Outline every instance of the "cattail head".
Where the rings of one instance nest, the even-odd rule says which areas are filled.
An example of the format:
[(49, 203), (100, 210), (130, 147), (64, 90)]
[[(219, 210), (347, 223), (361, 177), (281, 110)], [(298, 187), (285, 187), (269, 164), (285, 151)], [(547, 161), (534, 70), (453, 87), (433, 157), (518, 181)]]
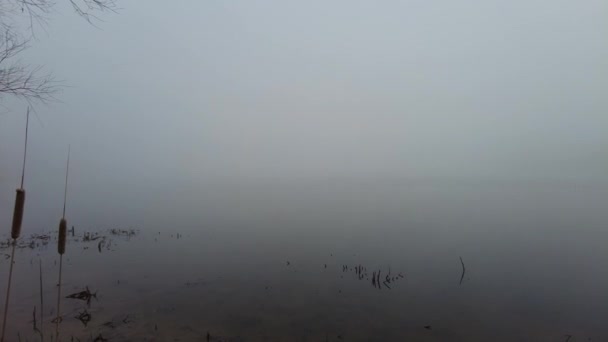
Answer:
[(16, 197), (13, 217), (11, 235), (12, 239), (17, 239), (20, 235), (21, 229), (24, 210), (25, 194), (25, 190), (21, 188), (16, 190)]
[(59, 227), (58, 244), (58, 253), (62, 255), (65, 253), (66, 240), (67, 228), (67, 221), (63, 217), (60, 221)]

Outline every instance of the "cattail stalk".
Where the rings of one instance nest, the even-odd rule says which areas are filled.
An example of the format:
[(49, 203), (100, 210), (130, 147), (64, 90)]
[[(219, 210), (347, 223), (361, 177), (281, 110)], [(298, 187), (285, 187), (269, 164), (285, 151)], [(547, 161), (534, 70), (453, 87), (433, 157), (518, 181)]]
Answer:
[(59, 324), (61, 319), (60, 312), (61, 287), (62, 277), (62, 258), (66, 248), (67, 222), (65, 218), (66, 205), (67, 201), (67, 190), (69, 169), (70, 153), (70, 147), (68, 147), (68, 154), (66, 166), (66, 171), (64, 193), (64, 199), (62, 217), (59, 224), (58, 243), (58, 254), (60, 255), (59, 274), (58, 288), (57, 303), (57, 316), (55, 321), (56, 325), (56, 341), (59, 341)]
[(21, 179), (20, 188), (16, 190), (16, 197), (12, 223), (11, 236), (13, 239), (17, 239), (20, 235), (23, 216), (24, 210), (25, 196), (24, 181), (26, 161), (27, 147), (28, 138), (29, 118), (29, 112), (30, 110), (28, 106), (26, 117), (25, 141), (24, 146), (24, 150), (22, 172)]
[(28, 106), (26, 116), (25, 139), (21, 180), (20, 187), (16, 191), (16, 195), (15, 204), (11, 229), (12, 245), (11, 259), (6, 296), (2, 328), (2, 332), (0, 336), (0, 342), (4, 342), (8, 312), (11, 285), (14, 262), (14, 256), (16, 241), (20, 237), (22, 223), (23, 219), (25, 199), (24, 179), (26, 162), (27, 146), (28, 139), (29, 117), (30, 108)]

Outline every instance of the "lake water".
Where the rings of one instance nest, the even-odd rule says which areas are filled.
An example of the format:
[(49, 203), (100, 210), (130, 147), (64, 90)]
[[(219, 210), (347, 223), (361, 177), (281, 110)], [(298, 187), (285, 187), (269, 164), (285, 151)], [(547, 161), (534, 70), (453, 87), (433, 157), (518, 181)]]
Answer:
[[(91, 222), (75, 222), (75, 237), (70, 236), (63, 262), (60, 339), (127, 341), (262, 341), (567, 341), (608, 341), (608, 206), (608, 187), (585, 184), (535, 183), (396, 182), (392, 183), (323, 181), (292, 183), (287, 182), (240, 185), (186, 186), (129, 194), (130, 198), (116, 199), (111, 206), (73, 210), (90, 211)], [(49, 244), (17, 249), (6, 336), (8, 341), (41, 339), (33, 329), (33, 308), (37, 307), (37, 327), (44, 332), (45, 340), (55, 339), (58, 271), (55, 224), (48, 227), (24, 226), (21, 240), (28, 241), (31, 233), (49, 233)], [(0, 259), (0, 291), (4, 297), (10, 260)], [(89, 302), (64, 297), (87, 287), (97, 295)], [(40, 323), (39, 263), (43, 266), (43, 319)], [(136, 229), (132, 236), (111, 234), (110, 229)], [(94, 232), (106, 237), (82, 242), (85, 232)], [(85, 310), (92, 317), (86, 326), (76, 317)], [(4, 236), (6, 240), (10, 220), (7, 216)], [(0, 254), (10, 254), (10, 248), (4, 247)]]

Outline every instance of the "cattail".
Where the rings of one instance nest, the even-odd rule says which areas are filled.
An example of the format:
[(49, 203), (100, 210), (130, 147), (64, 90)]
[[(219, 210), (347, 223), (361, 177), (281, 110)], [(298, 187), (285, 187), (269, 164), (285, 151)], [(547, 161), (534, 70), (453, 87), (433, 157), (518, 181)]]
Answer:
[(68, 174), (69, 168), (70, 153), (70, 149), (68, 146), (68, 155), (66, 165), (65, 185), (64, 192), (63, 214), (59, 224), (58, 247), (58, 253), (62, 256), (65, 252), (66, 243), (67, 227), (67, 222), (65, 218), (67, 195)]
[(13, 238), (10, 267), (8, 280), (8, 284), (6, 292), (6, 297), (4, 309), (4, 316), (2, 324), (2, 329), (0, 337), (0, 342), (4, 341), (6, 329), (11, 286), (14, 262), (16, 241), (20, 235), (24, 211), (25, 196), (24, 181), (26, 161), (29, 120), (29, 107), (28, 107), (26, 116), (25, 139), (22, 171), (20, 188), (17, 189), (11, 232), (11, 237)]
[(25, 194), (25, 190), (22, 188), (16, 190), (16, 197), (12, 223), (11, 238), (15, 239), (19, 238), (21, 230), (23, 216), (24, 210)]
[[(61, 319), (60, 312), (61, 287), (62, 281), (62, 262), (66, 247), (67, 223), (65, 216), (67, 197), (67, 191), (68, 177), (70, 154), (70, 149), (68, 146), (68, 155), (66, 165), (65, 185), (64, 192), (64, 196), (63, 211), (59, 226), (58, 239), (58, 252), (60, 256), (59, 269), (58, 291), (57, 298), (57, 314), (55, 322), (56, 324), (56, 336), (55, 340), (59, 342), (59, 324)], [(72, 230), (73, 233), (73, 227)]]
[(67, 221), (63, 217), (60, 221), (59, 227), (58, 244), (58, 253), (62, 255), (65, 253), (66, 240), (67, 226)]

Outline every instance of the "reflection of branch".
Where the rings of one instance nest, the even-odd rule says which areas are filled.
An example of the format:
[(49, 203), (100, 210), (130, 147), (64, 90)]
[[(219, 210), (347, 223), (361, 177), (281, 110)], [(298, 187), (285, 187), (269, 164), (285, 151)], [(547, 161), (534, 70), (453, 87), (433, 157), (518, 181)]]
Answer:
[(460, 259), (462, 267), (462, 272), (460, 280), (459, 285), (461, 285), (464, 278), (464, 277), (466, 270), (464, 263), (462, 259), (462, 257), (460, 257)]

